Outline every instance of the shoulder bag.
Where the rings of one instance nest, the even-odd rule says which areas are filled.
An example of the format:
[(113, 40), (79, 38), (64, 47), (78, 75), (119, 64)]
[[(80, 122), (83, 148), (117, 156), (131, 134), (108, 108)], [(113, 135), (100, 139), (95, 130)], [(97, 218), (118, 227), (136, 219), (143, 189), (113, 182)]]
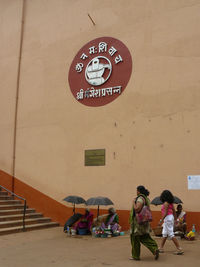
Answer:
[(138, 224), (141, 225), (152, 221), (152, 214), (150, 209), (148, 205), (145, 205), (145, 201), (144, 199), (144, 204), (140, 212), (138, 213), (136, 213), (136, 219)]

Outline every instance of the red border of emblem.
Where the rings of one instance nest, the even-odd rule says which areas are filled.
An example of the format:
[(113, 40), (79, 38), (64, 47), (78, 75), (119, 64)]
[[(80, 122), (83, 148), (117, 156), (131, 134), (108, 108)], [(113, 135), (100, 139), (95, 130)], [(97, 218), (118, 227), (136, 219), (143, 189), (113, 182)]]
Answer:
[[(132, 60), (131, 55), (128, 49), (122, 42), (117, 39), (110, 37), (101, 37), (93, 40), (84, 45), (79, 51), (75, 57), (70, 67), (68, 78), (69, 83), (71, 91), (76, 100), (81, 103), (85, 105), (94, 107), (106, 105), (114, 100), (119, 97), (126, 87), (130, 78), (132, 70)], [(112, 66), (112, 70), (111, 74), (107, 80), (103, 84), (99, 85), (91, 85), (86, 79), (85, 75), (86, 69), (89, 63), (96, 57), (99, 57), (101, 61), (105, 57), (110, 62)], [(101, 47), (101, 44), (104, 44), (104, 47)]]

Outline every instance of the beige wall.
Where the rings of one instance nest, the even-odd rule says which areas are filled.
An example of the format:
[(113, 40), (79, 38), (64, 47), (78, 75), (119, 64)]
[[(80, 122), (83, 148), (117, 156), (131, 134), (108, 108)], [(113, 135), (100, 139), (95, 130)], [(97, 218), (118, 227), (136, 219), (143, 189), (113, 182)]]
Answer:
[(21, 11), (22, 1), (20, 0), (12, 1), (14, 0), (0, 0), (0, 168), (12, 174), (13, 142), (13, 137), (15, 106), (16, 91), (17, 77), (17, 70), (19, 53), (20, 35), (20, 27)]
[[(160, 194), (163, 189), (170, 189), (176, 195), (182, 198), (186, 210), (199, 211), (199, 191), (187, 191), (187, 174), (200, 174), (200, 123), (200, 90), (200, 49), (200, 1), (190, 0), (134, 0), (84, 0), (26, 0), (25, 21), (19, 94), (19, 100), (16, 155), (16, 176), (27, 183), (58, 201), (71, 194), (80, 195), (85, 198), (101, 195), (111, 197), (117, 209), (129, 209), (137, 185), (143, 184), (150, 190), (152, 198)], [(104, 35), (119, 39), (129, 48), (133, 61), (133, 70), (131, 78), (123, 94), (110, 104), (96, 108), (82, 105), (72, 96), (68, 83), (68, 72), (73, 58), (82, 46), (91, 40)], [(22, 0), (0, 0), (0, 12), (1, 18), (0, 33), (4, 40), (0, 44), (0, 72), (2, 76), (0, 80), (1, 93), (0, 104), (1, 109), (0, 122), (1, 133), (0, 168), (10, 173), (12, 169), (12, 148), (17, 69), (19, 51), (20, 27)], [(84, 149), (106, 148), (106, 167), (84, 167)], [(95, 27), (87, 16), (88, 12), (96, 23)]]

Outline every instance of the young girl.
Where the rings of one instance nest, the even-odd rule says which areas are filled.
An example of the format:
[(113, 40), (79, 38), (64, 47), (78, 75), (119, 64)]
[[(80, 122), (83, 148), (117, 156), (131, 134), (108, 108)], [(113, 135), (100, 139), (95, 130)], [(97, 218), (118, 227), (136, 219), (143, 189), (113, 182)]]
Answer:
[(174, 254), (178, 255), (182, 255), (184, 253), (178, 242), (179, 241), (175, 238), (173, 229), (174, 227), (174, 218), (176, 222), (176, 218), (177, 220), (176, 214), (173, 203), (174, 202), (174, 198), (172, 194), (169, 190), (164, 190), (161, 195), (160, 198), (163, 203), (161, 210), (162, 214), (162, 218), (160, 220), (159, 224), (160, 226), (163, 222), (163, 227), (162, 234), (163, 238), (161, 242), (161, 245), (159, 251), (160, 253), (164, 252), (163, 248), (165, 243), (167, 239), (167, 237), (171, 238), (175, 245), (177, 249), (177, 250)]

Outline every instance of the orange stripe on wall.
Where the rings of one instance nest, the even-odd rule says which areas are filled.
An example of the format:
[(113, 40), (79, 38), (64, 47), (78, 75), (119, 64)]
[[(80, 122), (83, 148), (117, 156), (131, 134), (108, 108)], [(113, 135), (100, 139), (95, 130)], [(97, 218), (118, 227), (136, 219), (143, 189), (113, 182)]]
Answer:
[[(68, 207), (37, 190), (21, 181), (15, 177), (15, 194), (19, 195), (27, 200), (27, 205), (32, 208), (35, 208), (37, 212), (42, 212), (44, 216), (51, 217), (52, 220), (58, 222), (63, 226), (66, 221), (73, 213), (72, 208)], [(191, 230), (193, 224), (195, 224), (198, 231), (200, 230), (200, 212), (187, 212), (187, 220), (188, 230)], [(117, 210), (120, 220), (120, 224), (123, 230), (129, 230), (129, 210)], [(12, 189), (12, 176), (8, 174), (1, 170), (0, 171), (0, 184), (10, 190)], [(161, 216), (161, 212), (157, 211), (152, 211), (153, 217), (152, 228), (156, 227)], [(84, 208), (76, 208), (76, 212), (84, 213)], [(100, 209), (100, 215), (107, 213), (107, 209)], [(96, 217), (97, 209), (91, 209)]]
[(4, 186), (6, 188), (11, 191), (12, 189), (12, 176), (8, 174), (1, 170), (0, 171), (0, 185)]

